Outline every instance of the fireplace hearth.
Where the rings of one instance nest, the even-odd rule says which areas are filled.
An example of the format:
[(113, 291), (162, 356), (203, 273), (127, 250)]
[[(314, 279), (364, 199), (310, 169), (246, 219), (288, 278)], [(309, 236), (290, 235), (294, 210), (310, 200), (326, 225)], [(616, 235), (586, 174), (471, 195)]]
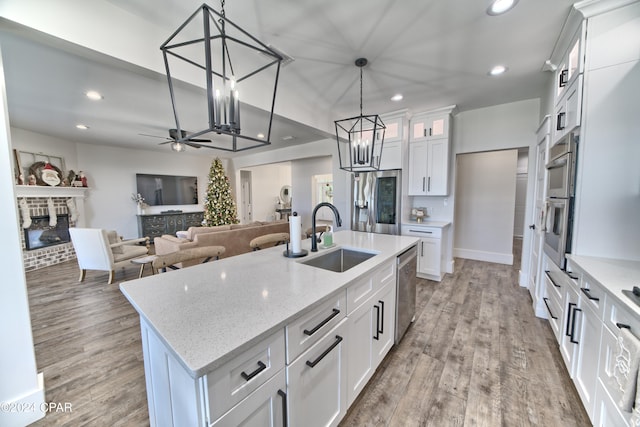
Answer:
[(70, 242), (69, 225), (69, 214), (57, 215), (57, 223), (54, 228), (49, 225), (49, 215), (31, 217), (31, 225), (28, 229), (24, 229), (25, 243), (26, 250), (33, 250), (66, 243)]

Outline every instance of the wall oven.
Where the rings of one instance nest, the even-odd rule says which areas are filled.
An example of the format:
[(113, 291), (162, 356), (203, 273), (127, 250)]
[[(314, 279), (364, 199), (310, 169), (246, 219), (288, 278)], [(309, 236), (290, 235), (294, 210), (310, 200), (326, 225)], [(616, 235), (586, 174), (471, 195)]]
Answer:
[(577, 136), (573, 134), (569, 134), (555, 145), (549, 148), (549, 160), (546, 166), (547, 172), (547, 189), (545, 214), (544, 251), (549, 258), (563, 270), (565, 266), (565, 254), (570, 253), (572, 236), (575, 178), (576, 174)]

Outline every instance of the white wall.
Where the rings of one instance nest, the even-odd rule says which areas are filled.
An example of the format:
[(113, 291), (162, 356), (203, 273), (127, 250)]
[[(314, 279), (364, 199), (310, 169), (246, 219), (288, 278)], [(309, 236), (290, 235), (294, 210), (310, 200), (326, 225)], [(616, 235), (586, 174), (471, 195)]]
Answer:
[[(279, 197), (282, 186), (287, 185), (291, 185), (292, 181), (291, 162), (284, 162), (282, 163), (272, 164), (254, 167), (244, 167), (240, 171), (251, 171), (252, 209), (252, 216), (254, 221), (262, 221), (273, 220), (276, 206), (276, 199)], [(292, 188), (292, 196), (296, 196), (295, 189)]]
[[(536, 134), (539, 124), (540, 99), (531, 99), (463, 112), (456, 115), (453, 120), (452, 149), (450, 163), (450, 193), (448, 197), (413, 197), (412, 206), (417, 207), (429, 207), (433, 210), (431, 219), (453, 221), (457, 202), (456, 187), (456, 154), (529, 147), (529, 162), (535, 161)], [(457, 230), (454, 222), (449, 233), (445, 257), (449, 266), (453, 261), (453, 240)], [(521, 269), (527, 272), (528, 264), (528, 251), (530, 235), (530, 231), (527, 227), (524, 234), (523, 245), (523, 257)], [(533, 176), (529, 173), (526, 198), (528, 207), (533, 203)], [(526, 209), (525, 224), (530, 224), (530, 209)], [(534, 166), (529, 166), (529, 170), (533, 170)]]
[(512, 246), (516, 185), (517, 150), (502, 150), (487, 152), (457, 155), (457, 171), (455, 223), (456, 229), (454, 240), (454, 256), (485, 261), (513, 264)]
[[(256, 153), (250, 153), (232, 158), (232, 162), (236, 177), (239, 182), (239, 170), (248, 167), (288, 161), (292, 162), (292, 173), (293, 211), (297, 211), (302, 217), (303, 228), (311, 226), (311, 175), (333, 173), (334, 181), (334, 204), (338, 210), (343, 220), (341, 229), (349, 229), (350, 207), (350, 175), (339, 168), (339, 162), (337, 156), (337, 148), (334, 140), (327, 139), (307, 144), (294, 146), (286, 148)], [(299, 181), (305, 186), (308, 180), (309, 192), (296, 190)], [(298, 170), (301, 166), (307, 167), (309, 171)], [(237, 200), (241, 197), (237, 192)]]
[[(44, 416), (40, 406), (44, 401), (44, 391), (42, 382), (38, 377), (33, 342), (25, 276), (24, 272), (20, 239), (18, 231), (18, 215), (15, 194), (12, 161), (11, 141), (2, 56), (0, 51), (0, 202), (5, 207), (0, 210), (0, 232), (3, 238), (3, 253), (0, 259), (0, 270), (3, 276), (0, 288), (0, 330), (2, 342), (0, 353), (0, 401), (2, 405), (0, 412), (0, 425), (8, 427), (27, 425)], [(35, 411), (5, 411), (5, 404), (23, 404), (35, 407)]]
[[(54, 137), (12, 127), (13, 147), (19, 150), (39, 152), (64, 157), (67, 169), (81, 170), (85, 172), (90, 190), (84, 204), (85, 210), (85, 226), (90, 227), (114, 229), (126, 238), (138, 237), (136, 206), (131, 199), (132, 193), (136, 193), (135, 173), (198, 176), (199, 205), (159, 206), (149, 207), (147, 213), (155, 213), (170, 209), (179, 209), (185, 211), (202, 211), (207, 186), (209, 169), (216, 152), (212, 150), (207, 152), (198, 151), (198, 155), (190, 155), (186, 153), (144, 151), (69, 142)], [(223, 159), (223, 166), (229, 162)]]

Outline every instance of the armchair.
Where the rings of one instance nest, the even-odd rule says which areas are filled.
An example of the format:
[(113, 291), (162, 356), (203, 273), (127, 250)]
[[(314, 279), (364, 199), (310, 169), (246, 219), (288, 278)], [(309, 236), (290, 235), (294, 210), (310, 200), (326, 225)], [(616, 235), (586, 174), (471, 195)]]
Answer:
[[(149, 237), (126, 240), (121, 240), (117, 235), (115, 231), (107, 231), (102, 229), (80, 228), (71, 227), (69, 230), (72, 242), (75, 250), (80, 271), (79, 281), (83, 282), (87, 270), (109, 271), (109, 277), (108, 284), (112, 284), (116, 269), (129, 265), (132, 259), (147, 255), (149, 248)], [(143, 242), (147, 244), (143, 246), (138, 245)]]

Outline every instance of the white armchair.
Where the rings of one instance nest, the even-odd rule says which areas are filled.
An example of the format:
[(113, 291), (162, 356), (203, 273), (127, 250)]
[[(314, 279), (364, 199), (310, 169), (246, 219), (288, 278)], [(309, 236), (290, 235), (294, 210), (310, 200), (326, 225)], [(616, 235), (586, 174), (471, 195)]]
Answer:
[[(86, 274), (86, 270), (92, 270), (109, 271), (109, 277), (108, 284), (112, 284), (116, 269), (130, 265), (130, 260), (147, 255), (149, 248), (149, 237), (126, 240), (121, 240), (115, 231), (107, 231), (102, 229), (80, 228), (71, 227), (69, 230), (72, 242), (75, 250), (80, 271), (80, 283), (84, 280)], [(146, 245), (139, 245), (144, 242)]]

